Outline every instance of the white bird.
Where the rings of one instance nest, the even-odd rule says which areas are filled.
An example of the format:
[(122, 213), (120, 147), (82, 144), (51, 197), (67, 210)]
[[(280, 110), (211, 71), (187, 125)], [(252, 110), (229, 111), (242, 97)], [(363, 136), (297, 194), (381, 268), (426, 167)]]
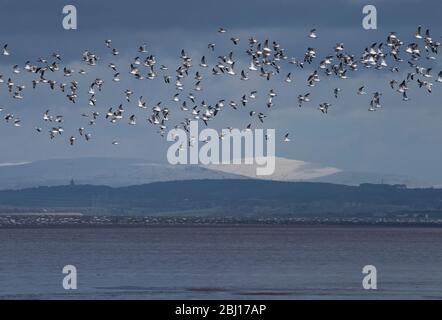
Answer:
[(9, 56), (10, 54), (7, 48), (8, 46), (8, 44), (5, 44), (3, 48), (3, 55), (5, 56)]
[(415, 35), (416, 38), (421, 39), (422, 39), (421, 30), (421, 26), (419, 26)]
[(438, 75), (438, 77), (436, 81), (439, 82), (441, 82), (442, 84), (442, 71), (440, 71)]
[(317, 38), (316, 29), (311, 29), (309, 34), (308, 37), (314, 39), (315, 39)]
[(291, 140), (289, 137), (289, 133), (286, 133), (284, 136), (284, 137), (283, 141), (286, 142), (290, 142)]
[(363, 86), (359, 88), (358, 89), (357, 94), (360, 95), (364, 95), (368, 93), (364, 91), (364, 86)]

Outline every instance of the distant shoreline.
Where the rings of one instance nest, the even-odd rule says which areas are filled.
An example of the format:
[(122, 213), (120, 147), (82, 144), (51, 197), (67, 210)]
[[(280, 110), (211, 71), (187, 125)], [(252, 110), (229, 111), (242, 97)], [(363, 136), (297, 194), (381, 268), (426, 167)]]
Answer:
[(307, 228), (328, 227), (332, 228), (343, 227), (373, 227), (414, 228), (418, 227), (427, 228), (438, 228), (442, 227), (442, 221), (407, 219), (400, 220), (396, 219), (354, 218), (283, 218), (257, 217), (244, 218), (226, 217), (175, 217), (139, 216), (86, 216), (79, 214), (43, 214), (21, 215), (16, 214), (14, 215), (0, 215), (0, 229), (53, 228), (145, 228), (194, 227), (224, 227), (228, 228), (241, 227), (300, 227)]

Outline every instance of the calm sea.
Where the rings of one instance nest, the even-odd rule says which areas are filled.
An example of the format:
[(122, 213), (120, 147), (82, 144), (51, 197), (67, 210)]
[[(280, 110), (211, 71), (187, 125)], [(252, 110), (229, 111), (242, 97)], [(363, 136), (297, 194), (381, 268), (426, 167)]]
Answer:
[[(366, 298), (442, 299), (442, 228), (333, 227), (281, 226), (248, 226), (170, 227), (121, 228), (72, 228), (0, 229), (0, 298), (37, 299), (285, 299), (346, 299)], [(362, 286), (362, 269), (364, 265), (375, 265), (378, 275), (378, 291), (365, 291)], [(78, 290), (65, 291), (62, 286), (62, 267), (69, 264), (76, 266), (78, 274)]]

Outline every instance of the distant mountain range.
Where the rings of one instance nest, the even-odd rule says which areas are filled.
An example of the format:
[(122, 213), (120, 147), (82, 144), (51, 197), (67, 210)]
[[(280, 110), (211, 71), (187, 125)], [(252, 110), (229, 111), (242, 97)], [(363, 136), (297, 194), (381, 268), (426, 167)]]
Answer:
[(397, 175), (374, 173), (354, 172), (344, 171), (337, 168), (310, 163), (302, 161), (280, 158), (276, 158), (276, 169), (274, 174), (270, 176), (255, 176), (255, 165), (211, 165), (207, 166), (189, 165), (172, 165), (137, 159), (105, 158), (80, 158), (76, 159), (69, 159), (49, 160), (19, 163), (0, 163), (0, 190), (9, 189), (20, 189), (32, 187), (66, 185), (72, 179), (78, 184), (103, 185), (117, 187), (168, 181), (199, 179), (259, 179), (279, 181), (301, 181), (324, 182), (351, 185), (357, 185), (364, 183), (405, 184), (411, 187), (430, 186), (430, 183), (407, 177)]
[(195, 180), (160, 182), (135, 186), (114, 188), (106, 186), (76, 185), (32, 188), (20, 190), (10, 190), (0, 191), (0, 212), (4, 214), (11, 213), (54, 212), (73, 212), (85, 214), (126, 215), (159, 215), (224, 216), (264, 216), (279, 217), (283, 216), (310, 217), (344, 217), (414, 215), (426, 215), (442, 217), (442, 189), (408, 189), (402, 186), (364, 184), (360, 186), (349, 186), (323, 183), (301, 182), (287, 182), (239, 179), (223, 179), (219, 180)]

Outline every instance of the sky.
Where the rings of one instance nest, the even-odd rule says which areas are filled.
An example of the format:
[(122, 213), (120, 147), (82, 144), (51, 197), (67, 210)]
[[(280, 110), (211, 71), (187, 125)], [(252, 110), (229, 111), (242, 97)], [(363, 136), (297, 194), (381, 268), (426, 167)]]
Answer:
[[(0, 86), (0, 107), (6, 109), (0, 114), (13, 113), (22, 119), (22, 127), (16, 128), (0, 120), (0, 164), (62, 158), (89, 157), (116, 157), (139, 158), (166, 161), (166, 152), (170, 144), (158, 135), (156, 128), (147, 123), (147, 111), (137, 110), (136, 101), (142, 94), (149, 107), (160, 101), (171, 110), (171, 118), (175, 121), (185, 118), (172, 98), (176, 91), (173, 85), (165, 86), (160, 75), (156, 80), (135, 80), (128, 73), (128, 65), (138, 54), (137, 47), (145, 43), (149, 54), (155, 55), (158, 64), (169, 66), (168, 74), (174, 75), (182, 48), (197, 64), (203, 54), (212, 66), (219, 56), (233, 51), (238, 71), (248, 68), (247, 39), (252, 36), (261, 41), (268, 39), (279, 43), (289, 57), (302, 58), (307, 47), (316, 47), (319, 59), (331, 53), (336, 43), (343, 42), (347, 51), (359, 56), (365, 48), (375, 42), (385, 42), (388, 33), (394, 31), (405, 43), (412, 42), (418, 25), (430, 28), (433, 39), (442, 41), (441, 0), (416, 1), (412, 0), (396, 1), (353, 1), (349, 0), (323, 1), (256, 0), (252, 1), (144, 1), (140, 0), (112, 1), (71, 1), (47, 0), (43, 1), (1, 0), (0, 23), (0, 45), (8, 44), (11, 56), (0, 56), (0, 72), (5, 80), (11, 75), (15, 83), (26, 85), (23, 100), (11, 99), (4, 84)], [(404, 80), (408, 67), (395, 74), (385, 70), (360, 69), (345, 80), (323, 78), (315, 88), (307, 87), (306, 78), (313, 69), (310, 65), (302, 70), (283, 62), (281, 74), (269, 81), (255, 75), (247, 82), (231, 77), (213, 77), (208, 69), (204, 74), (203, 90), (198, 97), (213, 105), (220, 99), (240, 101), (242, 95), (257, 89), (258, 99), (244, 109), (235, 111), (228, 108), (209, 125), (217, 129), (232, 127), (243, 128), (252, 121), (248, 114), (251, 109), (267, 114), (263, 125), (254, 119), (254, 127), (275, 128), (277, 133), (276, 156), (306, 161), (353, 171), (379, 172), (405, 175), (431, 181), (442, 182), (441, 162), (442, 158), (442, 84), (435, 83), (432, 95), (412, 84), (407, 102), (403, 102), (400, 95), (389, 88), (389, 80)], [(53, 51), (62, 54), (62, 64), (77, 70), (84, 68), (88, 74), (72, 76), (79, 82), (80, 99), (72, 105), (61, 92), (54, 93), (47, 86), (31, 90), (32, 76), (23, 71), (18, 75), (12, 74), (12, 65), (17, 64), (22, 68), (27, 60), (34, 62), (40, 57), (49, 58)], [(123, 102), (128, 114), (137, 114), (138, 126), (129, 126), (126, 120), (114, 125), (102, 120), (90, 129), (81, 114), (92, 110), (87, 103), (87, 87), (97, 77), (105, 80), (103, 92), (97, 94), (97, 110), (102, 114)], [(65, 135), (50, 142), (42, 115), (48, 108), (53, 115), (65, 115)], [(78, 30), (64, 30), (62, 26), (62, 7), (68, 4), (76, 5), (78, 17)], [(362, 7), (371, 3), (377, 7), (377, 30), (362, 29)], [(69, 146), (68, 139), (81, 125), (93, 134), (92, 142), (79, 141), (73, 146)], [(382, 91), (382, 111), (367, 112), (371, 95), (375, 91)], [(101, 57), (96, 67), (85, 66), (81, 61), (82, 52), (87, 49)], [(435, 61), (423, 60), (421, 65), (433, 68), (433, 76), (442, 70), (441, 57)], [(107, 66), (110, 61), (118, 65), (122, 80), (117, 84), (111, 81), (113, 73)], [(297, 107), (296, 95), (311, 92), (312, 101), (301, 108)], [(266, 108), (266, 95), (271, 88), (278, 93), (271, 111)], [(104, 39), (110, 39), (121, 54), (114, 58), (104, 44)], [(330, 112), (325, 116), (318, 111), (319, 103), (331, 102)], [(129, 88), (135, 92), (131, 103), (125, 103), (123, 91)], [(318, 39), (313, 40), (306, 37), (312, 27), (317, 29)], [(335, 99), (332, 93), (335, 87), (342, 87), (341, 98)], [(356, 91), (362, 84), (370, 95), (358, 96)], [(281, 142), (285, 132), (290, 132), (291, 143)], [(284, 83), (287, 72), (292, 72), (293, 83)], [(241, 38), (238, 47), (231, 44), (230, 37)], [(216, 43), (215, 53), (209, 52), (207, 43)], [(72, 80), (53, 74), (53, 79), (66, 82)], [(217, 29), (222, 26), (227, 30), (227, 34), (218, 34)], [(45, 131), (39, 135), (34, 127), (42, 127)], [(119, 146), (111, 145), (113, 140), (119, 140)]]

